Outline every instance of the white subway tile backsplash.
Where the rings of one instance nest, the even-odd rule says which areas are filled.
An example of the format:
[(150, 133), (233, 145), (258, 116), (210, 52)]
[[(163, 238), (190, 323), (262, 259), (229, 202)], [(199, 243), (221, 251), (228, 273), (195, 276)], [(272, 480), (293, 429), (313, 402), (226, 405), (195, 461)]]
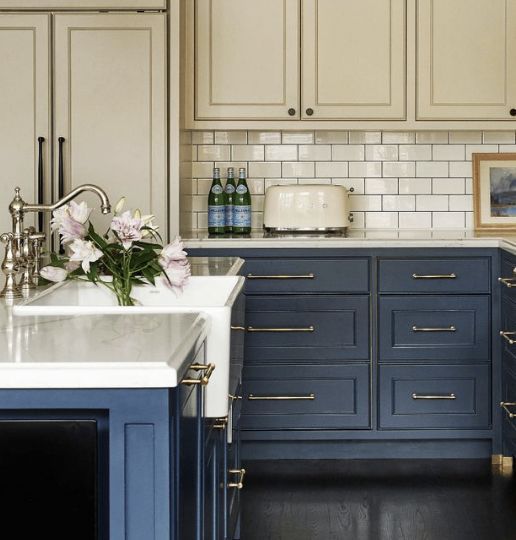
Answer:
[(317, 177), (332, 177), (343, 178), (348, 177), (348, 162), (332, 161), (322, 161), (315, 164)]
[(398, 178), (365, 178), (365, 194), (398, 194)]
[(499, 148), (499, 152), (504, 153), (516, 153), (516, 145), (514, 144), (512, 145), (500, 145)]
[(255, 162), (249, 163), (248, 171), (248, 175), (250, 178), (255, 177), (262, 178), (270, 178), (281, 177), (281, 162), (276, 162), (269, 161), (265, 162)]
[(214, 142), (214, 132), (210, 131), (194, 131), (196, 132), (192, 132), (192, 144), (197, 144), (195, 145), (204, 144), (213, 144)]
[(282, 177), (289, 178), (307, 178), (315, 176), (315, 166), (314, 162), (283, 162), (282, 167)]
[(428, 194), (432, 193), (432, 180), (429, 178), (399, 178), (399, 194)]
[(459, 178), (434, 178), (432, 181), (432, 194), (465, 194), (465, 179)]
[(516, 140), (515, 139), (515, 131), (495, 131), (491, 132), (483, 132), (483, 144), (515, 144)]
[(228, 145), (200, 145), (197, 147), (198, 161), (222, 161), (231, 159), (230, 156), (231, 147)]
[(395, 211), (402, 212), (415, 211), (415, 195), (384, 195), (383, 198), (382, 211)]
[(239, 161), (263, 161), (265, 154), (264, 149), (264, 145), (233, 145), (232, 150), (232, 159)]
[(471, 195), (450, 195), (449, 200), (449, 211), (460, 211), (469, 212), (473, 211), (473, 199)]
[(297, 145), (265, 145), (265, 161), (292, 161), (298, 159), (298, 149)]
[(460, 161), (465, 159), (465, 145), (433, 145), (433, 160), (438, 161)]
[(367, 212), (374, 211), (381, 211), (382, 207), (382, 196), (378, 195), (356, 195), (352, 194), (350, 197), (350, 207), (351, 211), (363, 211)]
[(421, 211), (417, 212), (401, 212), (399, 215), (399, 228), (406, 229), (430, 229), (432, 225), (432, 216), (431, 212), (424, 212)]
[(466, 145), (466, 151), (465, 160), (472, 160), (472, 153), (497, 153), (499, 147), (495, 144), (486, 144), (482, 145)]
[(392, 161), (398, 159), (398, 146), (394, 145), (366, 145), (366, 160), (371, 161)]
[(363, 161), (365, 156), (365, 149), (364, 145), (333, 145), (332, 150), (332, 160), (353, 161)]
[(331, 145), (299, 145), (299, 161), (325, 161), (332, 159)]
[(416, 195), (416, 210), (425, 212), (428, 211), (448, 211), (449, 198), (445, 195)]
[(366, 227), (374, 229), (379, 228), (379, 229), (390, 228), (398, 228), (398, 212), (368, 212), (366, 215)]
[(449, 133), (449, 144), (474, 144), (482, 142), (482, 132), (478, 131), (457, 131)]
[(450, 162), (449, 167), (449, 177), (472, 177), (472, 165), (471, 161), (465, 161), (463, 162)]
[(382, 177), (382, 166), (381, 162), (349, 162), (349, 176), (354, 177)]
[(446, 229), (465, 228), (465, 212), (433, 212), (432, 217), (432, 227), (438, 229)]
[(314, 132), (309, 131), (305, 132), (282, 132), (282, 144), (314, 144)]
[(415, 143), (415, 132), (382, 132), (382, 144), (411, 144)]
[(438, 131), (425, 131), (421, 132), (416, 132), (416, 144), (448, 144), (449, 140), (449, 136), (448, 132)]
[(214, 140), (215, 144), (247, 144), (247, 131), (216, 131)]
[(424, 161), (416, 163), (416, 177), (448, 177), (449, 173), (449, 162), (427, 162)]
[(414, 177), (416, 173), (415, 162), (383, 162), (383, 177)]
[(346, 131), (315, 131), (315, 144), (348, 144), (349, 140), (349, 133)]
[(367, 132), (353, 131), (349, 133), (349, 144), (380, 144), (382, 139), (382, 132), (372, 132), (374, 131)]
[(432, 145), (424, 145), (399, 145), (399, 161), (417, 161), (432, 160)]
[(250, 131), (248, 134), (248, 144), (281, 144), (281, 132), (263, 131)]

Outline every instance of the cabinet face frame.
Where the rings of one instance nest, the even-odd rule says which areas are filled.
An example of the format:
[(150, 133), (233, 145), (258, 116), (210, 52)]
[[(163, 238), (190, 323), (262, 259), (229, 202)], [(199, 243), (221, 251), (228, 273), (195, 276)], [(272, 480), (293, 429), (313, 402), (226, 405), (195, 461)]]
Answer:
[(0, 0), (0, 10), (15, 10), (19, 11), (26, 10), (52, 10), (67, 9), (76, 11), (85, 10), (112, 10), (139, 9), (166, 9), (167, 5), (167, 0), (38, 0)]

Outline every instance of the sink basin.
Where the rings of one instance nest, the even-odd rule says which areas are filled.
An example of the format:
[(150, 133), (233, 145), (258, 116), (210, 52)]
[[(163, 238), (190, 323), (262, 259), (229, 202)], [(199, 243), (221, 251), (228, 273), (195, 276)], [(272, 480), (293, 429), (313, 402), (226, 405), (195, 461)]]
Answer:
[[(211, 320), (211, 327), (207, 337), (206, 350), (206, 361), (215, 364), (216, 368), (206, 389), (205, 415), (209, 417), (224, 417), (228, 414), (230, 359), (231, 309), (244, 285), (244, 278), (236, 276), (198, 277), (193, 275), (182, 293), (170, 290), (161, 278), (156, 280), (156, 286), (133, 286), (132, 296), (140, 303), (136, 306), (118, 306), (115, 296), (104, 287), (83, 281), (67, 281), (52, 286), (13, 308), (14, 315), (45, 315), (140, 314), (204, 312)], [(149, 353), (152, 354), (152, 344), (149, 344)]]

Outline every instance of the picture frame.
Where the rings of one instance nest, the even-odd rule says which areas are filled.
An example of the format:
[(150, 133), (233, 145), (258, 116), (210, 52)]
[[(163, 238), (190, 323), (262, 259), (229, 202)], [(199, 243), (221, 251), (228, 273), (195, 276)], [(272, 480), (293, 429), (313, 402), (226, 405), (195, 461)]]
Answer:
[(473, 165), (473, 189), (475, 230), (485, 231), (510, 230), (516, 231), (516, 153), (474, 153), (472, 157)]

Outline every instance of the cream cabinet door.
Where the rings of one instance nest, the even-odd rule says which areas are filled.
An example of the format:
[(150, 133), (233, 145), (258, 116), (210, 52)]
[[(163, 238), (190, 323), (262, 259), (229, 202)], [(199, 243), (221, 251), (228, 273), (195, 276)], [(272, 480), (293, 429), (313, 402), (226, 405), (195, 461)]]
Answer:
[(331, 0), (302, 0), (302, 117), (315, 120), (326, 119), (405, 119), (405, 56), (406, 25), (405, 20), (406, 0), (367, 0), (353, 1)]
[[(55, 14), (54, 35), (54, 146), (54, 176), (58, 186), (60, 137), (64, 166), (64, 192), (86, 182), (96, 184), (106, 190), (113, 204), (122, 196), (127, 196), (127, 207), (156, 215), (161, 231), (167, 231), (166, 144), (167, 111), (166, 104), (166, 43), (164, 14), (136, 14)], [(95, 224), (108, 224), (108, 217), (99, 218), (99, 200), (89, 195), (84, 197), (96, 209)]]
[(299, 0), (196, 0), (195, 25), (195, 41), (196, 119), (299, 119)]
[[(28, 202), (37, 202), (44, 194), (44, 200), (49, 201), (51, 192), (40, 193), (38, 188), (39, 138), (45, 139), (41, 143), (41, 151), (42, 171), (45, 183), (43, 190), (50, 185), (50, 55), (50, 16), (33, 14), (0, 14), (0, 175), (1, 179), (0, 202), (0, 232), (11, 231), (11, 220), (8, 211), (8, 206), (14, 195), (14, 188), (19, 185), (23, 198)], [(25, 222), (29, 225), (34, 223), (34, 215), (27, 215)]]
[(166, 0), (0, 0), (0, 9), (14, 9), (18, 10), (33, 9), (47, 10), (58, 9), (71, 9), (75, 10), (90, 9), (144, 9), (166, 9)]
[(511, 120), (510, 110), (516, 107), (516, 1), (510, 0), (418, 0), (418, 85), (417, 119), (436, 120), (444, 119), (467, 120)]

